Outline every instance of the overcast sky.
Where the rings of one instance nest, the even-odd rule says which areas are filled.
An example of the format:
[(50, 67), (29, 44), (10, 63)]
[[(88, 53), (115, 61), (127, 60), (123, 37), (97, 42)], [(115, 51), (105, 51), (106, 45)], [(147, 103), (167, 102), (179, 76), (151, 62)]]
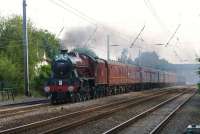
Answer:
[[(100, 28), (104, 25), (120, 31), (121, 36), (128, 39), (134, 38), (139, 32), (144, 25), (146, 26), (141, 36), (148, 45), (149, 46), (142, 46), (147, 48), (148, 51), (157, 51), (161, 57), (166, 59), (174, 63), (193, 63), (196, 55), (200, 55), (200, 6), (200, 0), (60, 0), (27, 0), (27, 15), (34, 23), (37, 27), (47, 29), (57, 35), (63, 26), (65, 31), (67, 31), (74, 27), (93, 25), (97, 24), (97, 27)], [(8, 16), (13, 14), (22, 15), (22, 0), (0, 0), (0, 16)], [(151, 45), (153, 44), (162, 43), (166, 43), (172, 35), (179, 24), (181, 25), (175, 36), (171, 41), (168, 47)], [(105, 56), (104, 52), (96, 50), (99, 55)], [(81, 14), (73, 10), (77, 9)], [(84, 17), (84, 14), (91, 18)], [(137, 41), (137, 46), (141, 42)], [(115, 58), (116, 57), (111, 54), (111, 57)], [(135, 55), (139, 52), (134, 51)], [(55, 2), (59, 3), (56, 6)], [(62, 38), (62, 33), (59, 37)], [(178, 55), (175, 54), (174, 49)], [(65, 4), (60, 1), (66, 2)], [(65, 9), (61, 8), (65, 6)], [(146, 51), (145, 49), (141, 51)]]

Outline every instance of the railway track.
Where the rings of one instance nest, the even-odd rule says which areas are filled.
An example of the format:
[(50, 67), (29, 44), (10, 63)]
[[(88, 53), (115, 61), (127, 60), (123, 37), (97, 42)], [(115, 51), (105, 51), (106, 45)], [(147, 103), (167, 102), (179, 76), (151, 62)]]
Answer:
[(22, 102), (10, 104), (1, 105), (0, 108), (0, 109), (4, 109), (12, 107), (18, 107), (32, 105), (39, 104), (43, 103), (41, 104), (46, 104), (50, 102), (50, 100), (48, 99), (42, 99), (40, 100), (36, 100), (24, 102)]
[[(151, 108), (139, 114), (120, 124), (103, 133), (104, 134), (123, 133), (143, 133), (158, 134), (166, 124), (173, 116), (184, 104), (190, 100), (190, 98), (196, 93), (189, 94), (185, 93), (181, 93)], [(183, 96), (186, 95), (185, 99), (182, 99), (181, 103), (180, 103), (173, 109), (169, 113), (165, 115), (163, 112), (165, 111), (160, 109), (168, 109), (166, 108), (162, 108), (165, 106), (170, 104), (168, 103), (173, 103), (181, 97), (185, 97)], [(157, 122), (155, 118), (161, 118), (161, 116), (163, 117), (159, 123)], [(153, 124), (152, 122), (156, 123), (158, 124)], [(158, 111), (160, 110), (160, 112)], [(152, 128), (153, 126), (153, 130)], [(156, 111), (158, 112), (155, 112)], [(152, 121), (153, 120), (155, 121)], [(149, 125), (150, 124), (152, 125)]]
[[(62, 129), (67, 129), (72, 128), (85, 123), (99, 118), (103, 118), (105, 116), (113, 113), (118, 111), (119, 110), (133, 106), (152, 99), (163, 95), (174, 93), (176, 91), (172, 91), (168, 90), (170, 91), (161, 91), (158, 93), (153, 94), (155, 95), (148, 95), (131, 99), (112, 103), (104, 105), (94, 107), (90, 108), (80, 111), (74, 112), (59, 116), (36, 122), (31, 123), (16, 127), (0, 131), (1, 134), (16, 133), (25, 133), (28, 131), (32, 131), (32, 133), (40, 133), (38, 132), (45, 133), (52, 133), (62, 131)], [(63, 125), (63, 122), (68, 122), (70, 123), (65, 123), (65, 125)], [(49, 131), (44, 131), (44, 130), (48, 130)], [(53, 125), (54, 127), (51, 126)], [(50, 129), (53, 128), (55, 129)]]
[(40, 104), (36, 104), (24, 106), (11, 107), (2, 109), (0, 109), (0, 119), (3, 118), (9, 117), (17, 115), (19, 115), (31, 112), (39, 109), (40, 108), (45, 107), (50, 105), (47, 103), (42, 104), (44, 103)]
[(176, 112), (182, 108), (182, 106), (188, 102), (194, 94), (191, 95), (191, 96), (180, 104), (171, 112), (170, 113), (167, 117), (166, 115), (166, 119), (165, 117), (163, 121), (162, 119), (162, 123), (161, 121), (150, 133), (151, 134), (158, 134), (165, 126), (175, 114)]
[[(10, 116), (20, 115), (31, 112), (38, 110), (40, 108), (41, 108), (48, 106), (48, 108), (54, 108), (57, 106), (50, 106), (49, 105), (47, 102), (49, 101), (42, 100), (38, 100), (40, 101), (28, 102), (27, 104), (25, 103), (20, 103), (17, 105), (13, 105), (16, 107), (11, 107), (9, 104), (9, 107), (5, 107), (0, 109), (0, 119), (3, 118), (12, 117)], [(158, 92), (163, 92), (163, 90), (158, 90)], [(57, 105), (59, 106), (66, 105), (64, 104), (60, 105)], [(41, 101), (41, 105), (40, 103)]]
[[(0, 107), (0, 119), (5, 118), (6, 118), (19, 115), (24, 115), (22, 114), (33, 112), (41, 108), (47, 107), (48, 105), (48, 108), (56, 108), (56, 106), (49, 106), (48, 100), (40, 100), (31, 102), (23, 103), (18, 103), (12, 107), (11, 106), (13, 105), (9, 105), (8, 107), (1, 108), (4, 106)], [(161, 92), (159, 93), (163, 92), (175, 90), (172, 88), (173, 89), (168, 88), (170, 89), (157, 89), (156, 92)], [(150, 91), (146, 91), (145, 95), (146, 94), (152, 93)], [(63, 105), (59, 105), (57, 106), (62, 106), (66, 104), (61, 104)], [(70, 104), (72, 103), (67, 103)]]
[[(139, 104), (146, 102), (150, 100), (154, 100), (153, 99), (161, 96), (163, 95), (155, 95), (154, 97), (150, 97), (146, 99), (138, 100), (136, 102), (132, 102), (132, 103), (114, 107), (107, 109), (109, 110), (104, 109), (103, 112), (98, 115), (91, 116), (87, 118), (82, 118), (84, 119), (77, 120), (71, 123), (57, 127), (41, 133), (42, 134), (47, 134), (58, 133), (62, 133), (62, 132), (64, 133), (68, 131), (70, 131), (68, 130), (84, 124), (89, 122), (101, 119), (112, 114), (121, 110), (123, 110), (127, 108), (132, 107)], [(167, 94), (166, 92), (165, 96)]]

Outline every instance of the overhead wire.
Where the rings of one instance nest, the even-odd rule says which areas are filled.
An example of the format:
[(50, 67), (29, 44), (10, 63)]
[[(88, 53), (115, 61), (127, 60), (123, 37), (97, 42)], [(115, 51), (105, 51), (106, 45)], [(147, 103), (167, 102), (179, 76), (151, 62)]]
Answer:
[[(72, 10), (83, 16), (92, 22), (95, 22), (97, 24), (95, 25), (101, 26), (104, 30), (105, 28), (106, 27), (102, 24), (99, 24), (97, 20), (89, 16), (84, 13), (73, 7), (68, 3), (67, 2), (62, 0), (57, 0), (59, 1)], [(122, 34), (126, 37), (129, 36), (125, 34), (118, 31), (114, 31), (120, 35)], [(124, 37), (120, 37), (123, 38), (124, 38)]]
[(157, 12), (154, 7), (151, 3), (150, 0), (144, 0), (145, 6), (149, 9), (153, 16), (159, 24), (161, 26), (165, 32), (169, 33), (169, 31), (166, 27), (164, 23), (163, 23), (161, 19), (157, 13)]
[[(146, 6), (150, 11), (156, 20), (159, 24), (164, 30), (165, 32), (170, 33), (168, 29), (167, 29), (165, 25), (157, 13), (157, 12), (154, 7), (150, 1), (151, 0), (144, 0), (144, 2)], [(179, 30), (180, 25), (179, 23), (178, 28)], [(170, 41), (169, 39), (167, 43), (169, 44), (169, 40)]]
[[(79, 17), (84, 20), (91, 24), (95, 25), (97, 28), (98, 30), (99, 28), (99, 27), (103, 29), (104, 30), (108, 29), (102, 24), (98, 23), (99, 22), (95, 19), (86, 15), (86, 14), (73, 7), (68, 3), (62, 0), (57, 0), (59, 1), (63, 4), (63, 5), (62, 5), (54, 0), (49, 0), (50, 2), (60, 7), (61, 8), (62, 8), (67, 11), (77, 16), (78, 17)], [(125, 40), (129, 41), (127, 38), (130, 38), (126, 36), (128, 35), (125, 35), (125, 34), (118, 31), (116, 31), (113, 33)], [(97, 31), (95, 27), (94, 32), (94, 34), (96, 30)], [(67, 6), (69, 8), (64, 7)], [(92, 36), (88, 37), (91, 38), (91, 37)], [(121, 36), (124, 35), (123, 37)], [(63, 6), (64, 4), (65, 6)], [(126, 39), (124, 38), (126, 37)]]
[(73, 7), (68, 3), (62, 0), (57, 0), (59, 1), (65, 5), (66, 6), (75, 11), (89, 20), (96, 22), (96, 20), (88, 16), (84, 13)]
[(84, 17), (76, 12), (73, 11), (67, 8), (54, 0), (49, 0), (50, 2), (65, 10), (73, 14), (78, 17), (79, 17), (84, 20), (91, 24), (92, 24), (96, 25), (97, 24), (89, 20), (85, 17)]
[[(154, 7), (150, 1), (151, 0), (144, 0), (145, 5), (150, 11), (156, 20), (163, 29), (168, 33), (170, 33), (168, 29), (167, 29), (165, 25), (162, 21), (160, 17), (158, 15)], [(170, 42), (173, 38), (178, 30), (180, 28), (181, 24), (179, 24), (175, 31), (169, 39), (165, 45), (166, 46), (168, 46)], [(175, 55), (180, 59), (182, 59), (178, 54), (176, 51), (177, 50), (173, 50)], [(180, 43), (180, 41), (178, 37), (176, 38), (178, 38), (178, 42)]]
[[(180, 47), (178, 46), (178, 43), (180, 43), (179, 38), (178, 37), (176, 38), (177, 41), (176, 42), (172, 47), (173, 47), (173, 49), (177, 49), (175, 50), (177, 54), (177, 51), (176, 50), (180, 50)], [(189, 55), (189, 53), (186, 52), (186, 53), (183, 54), (187, 55), (187, 57), (192, 57)], [(182, 59), (182, 61), (187, 61), (182, 58), (181, 58)], [(178, 55), (179, 57), (182, 57)], [(175, 48), (176, 47), (176, 48)]]

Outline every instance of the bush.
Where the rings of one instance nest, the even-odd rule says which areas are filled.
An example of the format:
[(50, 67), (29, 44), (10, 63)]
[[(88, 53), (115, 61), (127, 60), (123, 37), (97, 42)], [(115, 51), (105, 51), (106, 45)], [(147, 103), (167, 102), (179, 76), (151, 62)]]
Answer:
[(40, 94), (44, 95), (44, 90), (43, 90), (46, 83), (50, 77), (51, 75), (51, 66), (49, 65), (44, 65), (46, 66), (42, 66), (38, 71), (38, 73), (34, 80), (34, 88), (36, 92), (37, 90)]

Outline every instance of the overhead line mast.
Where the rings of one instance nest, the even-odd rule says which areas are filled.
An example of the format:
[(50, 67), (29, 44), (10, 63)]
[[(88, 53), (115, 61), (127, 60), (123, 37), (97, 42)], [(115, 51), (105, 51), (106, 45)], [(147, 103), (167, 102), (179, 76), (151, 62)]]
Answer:
[(26, 96), (30, 96), (29, 85), (29, 66), (28, 51), (28, 37), (27, 28), (26, 13), (26, 9), (27, 3), (26, 5), (26, 0), (23, 0), (23, 38), (24, 54), (24, 82), (25, 94)]
[(181, 25), (182, 24), (179, 24), (170, 38), (166, 44), (165, 47), (168, 46), (170, 42), (174, 37)]
[(140, 31), (139, 33), (131, 44), (130, 48), (132, 48), (139, 37), (145, 28), (145, 24)]

